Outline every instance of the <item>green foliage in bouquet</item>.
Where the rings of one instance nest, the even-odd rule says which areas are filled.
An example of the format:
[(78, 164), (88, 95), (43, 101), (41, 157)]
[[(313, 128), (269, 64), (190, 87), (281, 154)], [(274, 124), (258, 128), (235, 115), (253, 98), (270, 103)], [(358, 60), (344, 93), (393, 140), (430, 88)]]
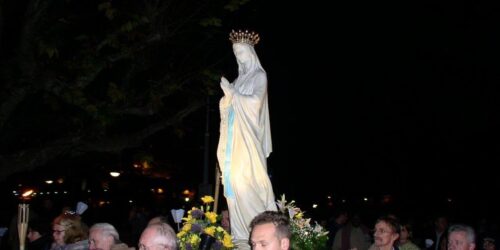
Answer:
[(316, 222), (314, 222), (314, 226), (311, 225), (311, 218), (304, 218), (304, 213), (300, 208), (296, 207), (295, 203), (293, 200), (290, 202), (286, 202), (285, 195), (281, 195), (281, 200), (277, 201), (278, 208), (281, 212), (289, 215), (292, 234), (291, 245), (291, 249), (296, 250), (321, 250), (326, 249), (326, 245), (328, 238), (328, 232)]

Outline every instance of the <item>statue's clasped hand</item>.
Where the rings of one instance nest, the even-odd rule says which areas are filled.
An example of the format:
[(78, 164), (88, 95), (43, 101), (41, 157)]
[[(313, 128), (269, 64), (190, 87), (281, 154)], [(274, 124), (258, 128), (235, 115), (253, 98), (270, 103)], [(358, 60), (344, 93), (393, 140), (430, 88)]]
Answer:
[(222, 75), (220, 84), (223, 91), (225, 95), (226, 96), (230, 97), (232, 96), (234, 92), (234, 88), (232, 84), (223, 76)]

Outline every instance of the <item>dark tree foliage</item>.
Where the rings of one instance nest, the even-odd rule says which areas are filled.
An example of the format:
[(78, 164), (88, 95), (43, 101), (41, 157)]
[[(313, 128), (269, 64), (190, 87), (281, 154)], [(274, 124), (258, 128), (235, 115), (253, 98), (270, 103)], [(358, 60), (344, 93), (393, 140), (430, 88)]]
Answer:
[(60, 158), (81, 157), (91, 153), (108, 154), (122, 154), (124, 150), (143, 147), (160, 132), (179, 138), (188, 132), (186, 122), (189, 116), (205, 105), (207, 96), (216, 94), (220, 68), (229, 51), (226, 44), (229, 27), (225, 27), (221, 20), (235, 14), (247, 1), (172, 0), (117, 1), (104, 0), (46, 0), (0, 1), (0, 180), (13, 173), (32, 169)]

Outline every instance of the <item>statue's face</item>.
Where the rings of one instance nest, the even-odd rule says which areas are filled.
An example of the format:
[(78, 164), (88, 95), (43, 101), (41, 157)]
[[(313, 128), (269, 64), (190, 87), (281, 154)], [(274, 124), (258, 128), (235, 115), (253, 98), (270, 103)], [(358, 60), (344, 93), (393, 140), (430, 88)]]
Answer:
[(233, 51), (238, 62), (238, 63), (242, 64), (250, 61), (251, 59), (251, 52), (247, 44), (240, 43), (236, 43), (234, 44), (233, 45)]

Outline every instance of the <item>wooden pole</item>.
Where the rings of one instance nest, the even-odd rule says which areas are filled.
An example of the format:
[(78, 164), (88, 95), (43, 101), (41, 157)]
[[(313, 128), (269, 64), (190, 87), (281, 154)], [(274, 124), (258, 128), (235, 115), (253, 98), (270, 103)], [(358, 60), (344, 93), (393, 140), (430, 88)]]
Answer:
[(20, 250), (24, 250), (25, 248), (26, 237), (28, 228), (29, 212), (29, 205), (27, 204), (19, 204), (18, 211), (18, 232), (19, 236)]

